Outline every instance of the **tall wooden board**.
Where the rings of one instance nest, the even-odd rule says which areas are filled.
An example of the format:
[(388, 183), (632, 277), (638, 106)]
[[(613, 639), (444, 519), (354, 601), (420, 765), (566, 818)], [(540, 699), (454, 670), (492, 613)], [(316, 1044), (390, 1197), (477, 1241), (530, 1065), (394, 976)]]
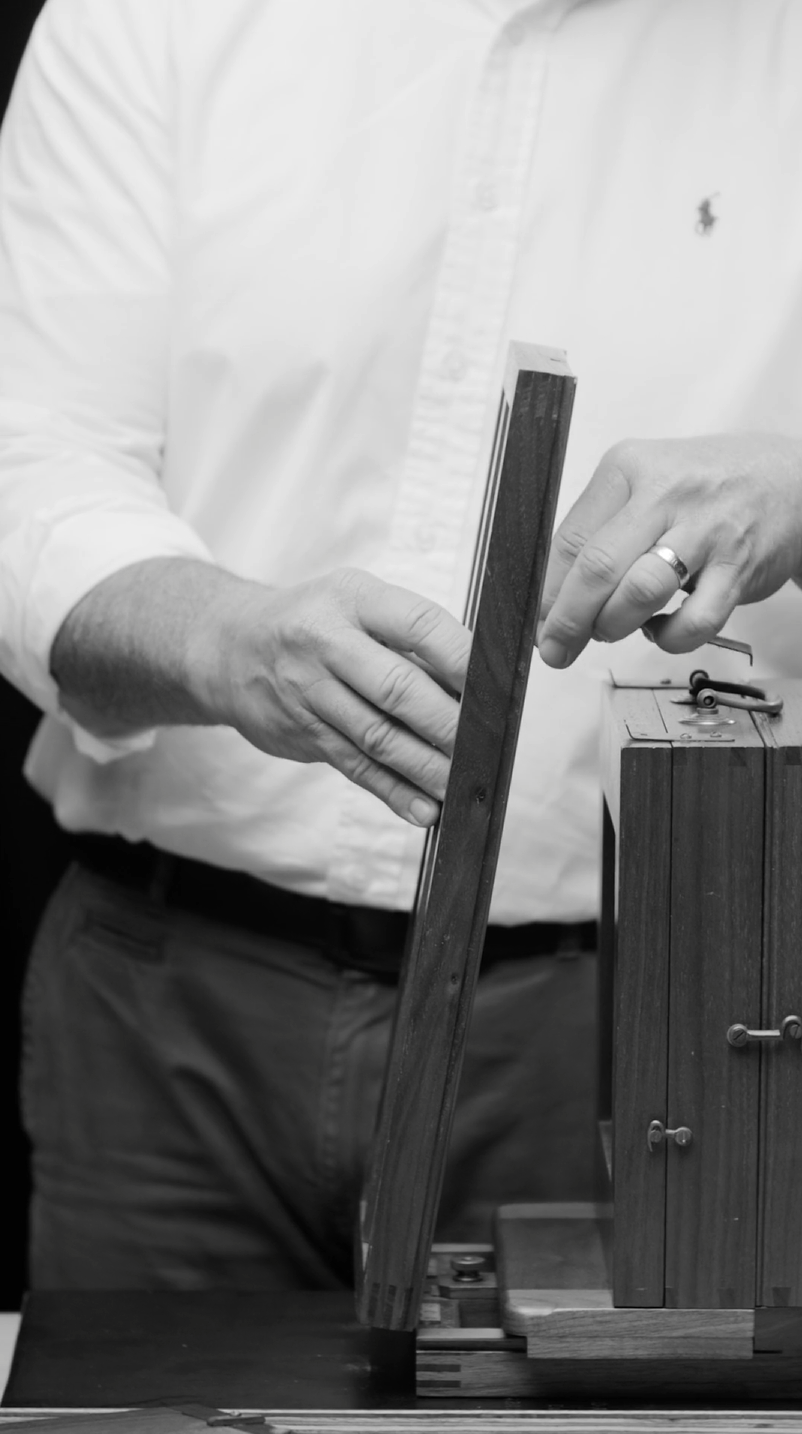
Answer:
[(678, 1308), (752, 1308), (755, 1298), (758, 1084), (754, 1074), (727, 1040), (727, 1030), (741, 1011), (760, 1010), (762, 934), (764, 752), (762, 743), (747, 714), (738, 714), (737, 746), (675, 748), (673, 755), (668, 1127), (687, 1126), (693, 1133), (688, 1147), (667, 1146), (666, 1304)]
[[(779, 1030), (782, 1020), (791, 1014), (802, 1015), (802, 697), (796, 684), (787, 684), (784, 713), (777, 719), (758, 719), (757, 724), (766, 744), (766, 828), (764, 973), (760, 1027)], [(738, 1053), (753, 1064), (760, 1061), (760, 1168), (757, 1303), (762, 1306), (802, 1306), (802, 1197), (799, 1190), (802, 1173), (802, 1040), (771, 1040)]]
[(568, 432), (575, 382), (561, 352), (512, 344), (501, 404), (467, 614), (474, 635), (449, 781), (439, 824), (426, 847), (408, 950), (404, 962), (383, 1094), (361, 1208), (357, 1278), (359, 1318), (378, 1330), (401, 1331), (414, 1329), (433, 1235), (467, 1027), (480, 962)]
[[(605, 765), (605, 806), (615, 830), (616, 853), (615, 928), (612, 989), (612, 1162), (615, 1215), (612, 1249), (613, 1302), (619, 1307), (660, 1307), (664, 1301), (666, 1171), (664, 1158), (648, 1158), (646, 1134), (650, 1121), (666, 1110), (668, 1033), (671, 789), (671, 749), (666, 741), (630, 742), (621, 703), (613, 688), (605, 694), (605, 746), (609, 755)], [(662, 724), (652, 691), (627, 692), (626, 714), (630, 721), (642, 720), (656, 733)]]

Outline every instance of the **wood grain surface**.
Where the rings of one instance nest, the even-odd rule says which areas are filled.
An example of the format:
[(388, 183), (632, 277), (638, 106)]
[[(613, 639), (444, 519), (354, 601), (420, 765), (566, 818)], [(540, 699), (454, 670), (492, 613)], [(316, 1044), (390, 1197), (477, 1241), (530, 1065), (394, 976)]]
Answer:
[(609, 1278), (599, 1226), (611, 1219), (612, 1208), (588, 1203), (572, 1202), (563, 1204), (508, 1205), (498, 1208), (495, 1224), (496, 1264), (501, 1322), (508, 1335), (527, 1335), (531, 1334), (533, 1314), (544, 1315), (559, 1308), (587, 1308), (593, 1303), (602, 1308), (612, 1308)]
[(707, 1358), (723, 1360), (752, 1359), (755, 1318), (754, 1309), (718, 1309), (615, 1308), (608, 1279), (600, 1230), (609, 1218), (610, 1210), (578, 1203), (561, 1206), (541, 1205), (500, 1207), (496, 1224), (496, 1257), (502, 1323), (507, 1334), (526, 1335), (529, 1358), (593, 1360)]
[[(764, 745), (747, 713), (736, 713), (736, 725), (725, 730), (737, 739), (734, 746), (674, 746), (672, 766), (672, 813), (668, 1126), (689, 1126), (694, 1136), (686, 1149), (667, 1142), (658, 1156), (666, 1162), (666, 1304), (679, 1308), (752, 1306), (755, 1302), (757, 1214), (758, 1049), (738, 1050), (727, 1044), (727, 1028), (734, 1022), (756, 1023), (760, 1014), (764, 849)], [(667, 723), (683, 709), (665, 707)]]
[(541, 1319), (532, 1308), (528, 1321), (527, 1352), (529, 1358), (588, 1360), (653, 1360), (702, 1359), (728, 1361), (751, 1361), (753, 1354), (754, 1311), (748, 1310), (615, 1309), (610, 1301), (608, 1309), (554, 1309)]
[(357, 1306), (360, 1319), (375, 1328), (400, 1331), (414, 1328), (432, 1240), (467, 1028), (481, 955), (566, 443), (575, 382), (561, 354), (513, 345), (504, 392), (509, 411), (505, 443), (504, 401), (489, 476), (489, 494), (467, 615), (474, 634), (449, 781), (438, 828), (428, 843), (401, 981), (378, 1124), (371, 1151), (362, 1204)]
[[(756, 718), (756, 724), (766, 745), (766, 835), (764, 957), (761, 1027), (775, 1029), (787, 1014), (802, 1014), (802, 694), (799, 684), (781, 684), (786, 705), (780, 718)], [(768, 1043), (758, 1052), (742, 1052), (760, 1063), (760, 1179), (758, 1200), (760, 1231), (758, 1251), (757, 1302), (763, 1306), (802, 1306), (802, 1199), (799, 1194), (802, 1171), (802, 1041)]]
[[(662, 1408), (654, 1408), (654, 1416), (695, 1400), (715, 1401), (717, 1408), (737, 1409), (739, 1404), (800, 1406), (802, 1383), (802, 1358), (756, 1354), (751, 1360), (686, 1359), (682, 1360), (648, 1359), (577, 1360), (531, 1359), (524, 1354), (505, 1350), (425, 1350), (417, 1355), (417, 1394), (430, 1398), (482, 1398), (535, 1399), (575, 1403), (587, 1400), (597, 1406), (620, 1400), (641, 1400)], [(739, 1428), (726, 1422), (735, 1412), (722, 1415), (721, 1429)], [(769, 1414), (757, 1415), (751, 1408), (752, 1418), (769, 1419)], [(708, 1416), (702, 1412), (700, 1423)]]
[[(609, 821), (615, 832), (615, 883), (605, 885), (605, 899), (616, 903), (612, 980), (605, 970), (601, 988), (610, 990), (607, 1020), (611, 1020), (612, 1076), (612, 1154), (614, 1218), (612, 1245), (613, 1301), (622, 1307), (658, 1307), (664, 1304), (666, 1163), (664, 1155), (650, 1156), (645, 1137), (651, 1120), (665, 1120), (667, 1101), (671, 829), (671, 746), (658, 740), (633, 742), (628, 725), (659, 733), (664, 727), (653, 693), (612, 687), (605, 692), (602, 741), (603, 779)], [(610, 924), (605, 910), (602, 926)]]
[(408, 1414), (393, 1412), (352, 1416), (350, 1424), (342, 1414), (288, 1416), (278, 1411), (275, 1418), (267, 1412), (268, 1434), (334, 1434), (347, 1430), (349, 1434), (436, 1434), (527, 1434), (662, 1434), (735, 1434), (802, 1434), (802, 1417), (794, 1413), (777, 1414), (733, 1413), (714, 1415), (689, 1411), (616, 1410), (558, 1411), (479, 1411), (461, 1414), (450, 1411), (420, 1411)]
[[(361, 1434), (479, 1434), (673, 1434), (764, 1434), (801, 1434), (802, 1416), (793, 1411), (734, 1411), (719, 1412), (675, 1409), (499, 1410), (458, 1411), (422, 1408), (412, 1411), (319, 1411), (279, 1409), (228, 1411), (232, 1417), (253, 1422), (254, 1429), (266, 1429), (268, 1434)], [(29, 1411), (0, 1411), (0, 1428), (20, 1428), (39, 1422), (58, 1427), (66, 1411), (45, 1410)], [(119, 1411), (94, 1411), (88, 1415), (87, 1430), (102, 1431), (107, 1420)]]

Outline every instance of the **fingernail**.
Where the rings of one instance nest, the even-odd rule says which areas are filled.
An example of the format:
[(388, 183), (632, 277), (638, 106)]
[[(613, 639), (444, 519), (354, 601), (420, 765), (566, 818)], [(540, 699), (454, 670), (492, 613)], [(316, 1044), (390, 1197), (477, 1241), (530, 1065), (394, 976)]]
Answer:
[(565, 668), (571, 660), (569, 651), (554, 639), (545, 638), (538, 649), (542, 660), (548, 665), (554, 668)]
[(432, 825), (439, 813), (439, 808), (435, 803), (419, 797), (414, 797), (409, 804), (409, 815), (414, 824), (422, 827)]

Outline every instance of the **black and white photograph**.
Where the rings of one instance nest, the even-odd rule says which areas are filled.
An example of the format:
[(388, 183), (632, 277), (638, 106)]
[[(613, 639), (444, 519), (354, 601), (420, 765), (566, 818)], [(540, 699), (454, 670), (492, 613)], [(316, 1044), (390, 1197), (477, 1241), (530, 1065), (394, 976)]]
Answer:
[(47, 1425), (46, 1434), (200, 1434), (229, 1429), (306, 1434), (802, 1434), (802, 0), (12, 0), (0, 24), (0, 1020), (1, 1247), (0, 1252), (0, 1431)]

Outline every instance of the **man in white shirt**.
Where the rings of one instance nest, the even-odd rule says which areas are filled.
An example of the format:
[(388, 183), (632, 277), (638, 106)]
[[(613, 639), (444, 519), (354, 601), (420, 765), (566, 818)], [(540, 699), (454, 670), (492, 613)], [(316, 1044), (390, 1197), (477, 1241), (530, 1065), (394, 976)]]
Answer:
[[(26, 999), (30, 1050), (23, 1091), (35, 1152), (33, 1276), (40, 1283), (333, 1283), (346, 1277), (350, 1209), (380, 1073), (403, 915), (412, 902), (422, 833), (442, 796), (467, 645), (460, 623), (499, 378), (510, 336), (566, 347), (580, 382), (563, 491), (568, 508), (608, 448), (628, 432), (665, 445), (651, 467), (640, 448), (615, 449), (578, 524), (568, 526), (548, 605), (582, 539), (623, 505), (626, 540), (592, 545), (550, 610), (542, 655), (562, 667), (589, 637), (631, 633), (677, 584), (671, 567), (647, 550), (672, 536), (704, 599), (716, 541), (673, 534), (665, 505), (644, 524), (630, 525), (625, 497), (639, 484), (684, 494), (706, 451), (687, 434), (729, 434), (702, 476), (706, 496), (743, 470), (741, 433), (760, 433), (739, 492), (750, 494), (778, 464), (794, 492), (802, 360), (798, 82), (802, 10), (795, 2), (732, 6), (731, 0), (442, 0), (395, 7), (313, 0), (49, 0), (20, 75), (0, 153), (0, 656), (4, 672), (46, 711), (27, 770), (66, 828), (83, 834), (84, 863), (52, 905), (34, 954)], [(577, 1113), (586, 1108), (590, 962), (556, 962), (548, 952), (584, 948), (597, 903), (596, 711), (609, 653), (593, 646), (565, 673), (540, 665), (531, 683), (491, 918), (498, 954), (480, 990), (450, 1186), (509, 1196), (525, 1165), (534, 1196), (565, 1157), (569, 1188)], [(799, 671), (799, 593), (788, 587), (736, 620), (769, 671)], [(688, 667), (633, 636), (615, 652), (618, 671), (658, 678)], [(680, 652), (724, 618), (720, 593), (695, 631), (664, 638)], [(524, 1138), (548, 1118), (555, 1128), (541, 1160)], [(728, 597), (765, 595), (745, 579)]]

